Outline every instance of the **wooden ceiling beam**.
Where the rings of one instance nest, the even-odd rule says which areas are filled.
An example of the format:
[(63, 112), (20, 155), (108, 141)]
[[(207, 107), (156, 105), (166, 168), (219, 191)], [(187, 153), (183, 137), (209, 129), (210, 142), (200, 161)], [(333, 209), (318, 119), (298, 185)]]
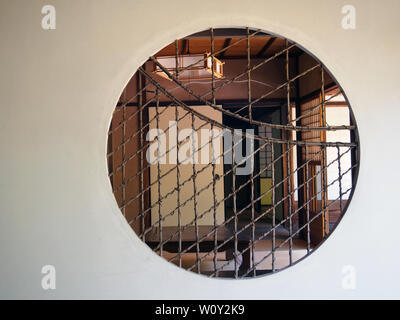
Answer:
[(263, 56), (266, 51), (270, 48), (273, 43), (277, 38), (275, 37), (271, 37), (260, 51), (258, 52), (257, 57), (259, 58)]
[(188, 52), (189, 45), (187, 44), (189, 44), (189, 40), (187, 39), (183, 39), (182, 43), (181, 54), (184, 54)]
[[(216, 28), (218, 29), (214, 29), (214, 38), (240, 38), (247, 37), (247, 33), (246, 29), (242, 29), (220, 28)], [(204, 38), (210, 39), (210, 34), (209, 30), (204, 30), (206, 31), (199, 32), (185, 37), (185, 39)], [(263, 37), (268, 36), (270, 35), (264, 32), (260, 32), (254, 37)], [(252, 33), (256, 31), (251, 30), (251, 34)]]
[[(230, 44), (232, 40), (232, 38), (226, 38), (224, 42), (223, 46), (221, 50), (227, 48)], [(219, 56), (219, 58), (223, 58), (226, 52), (227, 51), (223, 51)]]

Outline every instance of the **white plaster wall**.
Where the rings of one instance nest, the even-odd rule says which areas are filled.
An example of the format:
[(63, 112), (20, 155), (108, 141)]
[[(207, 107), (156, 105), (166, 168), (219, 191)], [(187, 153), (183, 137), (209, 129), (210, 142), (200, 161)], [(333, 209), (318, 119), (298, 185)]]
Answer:
[[(394, 0), (353, 0), (349, 1), (291, 0), (282, 1), (252, 0), (250, 4), (240, 0), (220, 1), (173, 1), (105, 0), (65, 1), (1, 0), (0, 5), (0, 28), (1, 50), (0, 97), (1, 101), (0, 132), (1, 159), (0, 174), (0, 298), (264, 298), (399, 298), (400, 267), (398, 193), (398, 132), (399, 102), (398, 77), (400, 70), (397, 60), (399, 49), (398, 38), (400, 1)], [(152, 253), (136, 236), (124, 220), (115, 202), (107, 176), (105, 153), (107, 131), (112, 111), (121, 91), (136, 69), (148, 56), (176, 38), (210, 27), (247, 25), (271, 31), (297, 41), (321, 59), (336, 77), (346, 92), (355, 112), (361, 137), (361, 168), (356, 192), (348, 212), (332, 236), (312, 255), (295, 266), (271, 276), (250, 280), (239, 281), (210, 279), (181, 270)], [(41, 30), (41, 6), (49, 3), (55, 5), (57, 12), (57, 29), (52, 31)], [(341, 30), (341, 6), (350, 3), (357, 7), (357, 30)], [(41, 290), (41, 267), (46, 264), (55, 265), (57, 272), (57, 290)], [(341, 286), (342, 266), (352, 264), (357, 270), (357, 290), (343, 290)]]

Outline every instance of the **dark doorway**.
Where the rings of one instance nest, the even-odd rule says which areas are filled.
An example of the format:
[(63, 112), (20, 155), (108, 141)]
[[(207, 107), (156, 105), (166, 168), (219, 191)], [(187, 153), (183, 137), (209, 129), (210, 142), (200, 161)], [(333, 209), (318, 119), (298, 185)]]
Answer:
[[(254, 203), (255, 213), (255, 217), (262, 215), (261, 221), (267, 222), (270, 221), (273, 213), (273, 206), (275, 209), (275, 219), (280, 222), (283, 218), (283, 202), (279, 203), (283, 196), (283, 183), (276, 187), (274, 199), (272, 199), (272, 192), (268, 192), (272, 184), (272, 177), (276, 184), (283, 180), (283, 163), (281, 158), (282, 152), (282, 148), (280, 144), (274, 144), (273, 159), (272, 154), (271, 145), (265, 147), (258, 150), (263, 143), (254, 139), (254, 165), (253, 178), (254, 190), (253, 199), (257, 199)], [(225, 218), (227, 219), (234, 215), (234, 198), (236, 203), (236, 212), (244, 211), (239, 216), (239, 220), (244, 221), (250, 221), (252, 215), (251, 208), (252, 191), (251, 176), (249, 173), (244, 175), (235, 175), (235, 189), (242, 188), (236, 194), (225, 201)], [(260, 127), (230, 116), (224, 114), (223, 119), (223, 123), (231, 128), (244, 130), (249, 129), (253, 129), (255, 134), (261, 136), (268, 138), (281, 138), (280, 134), (280, 130), (267, 127)], [(280, 124), (281, 114), (280, 107), (258, 107), (253, 109), (253, 119), (267, 123)], [(228, 164), (224, 160), (224, 172), (227, 173), (224, 178), (224, 187), (225, 197), (231, 194), (233, 189), (233, 181), (232, 164)], [(242, 140), (242, 157), (246, 157), (246, 139)], [(235, 108), (231, 108), (230, 111), (234, 112)], [(247, 109), (242, 112), (248, 112)], [(271, 163), (275, 160), (274, 164)]]

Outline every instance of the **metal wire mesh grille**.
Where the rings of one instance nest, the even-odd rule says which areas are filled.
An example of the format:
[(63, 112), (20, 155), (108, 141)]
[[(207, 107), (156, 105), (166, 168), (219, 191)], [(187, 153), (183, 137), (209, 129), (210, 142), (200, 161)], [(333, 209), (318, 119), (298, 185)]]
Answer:
[[(227, 277), (240, 278), (275, 272), (292, 264), (311, 253), (314, 247), (326, 238), (344, 213), (354, 188), (358, 164), (358, 148), (357, 131), (351, 110), (346, 101), (332, 102), (344, 95), (320, 62), (314, 60), (311, 66), (301, 68), (300, 56), (309, 56), (288, 40), (270, 36), (261, 31), (247, 28), (239, 30), (212, 29), (174, 42), (149, 59), (136, 73), (124, 91), (114, 112), (109, 132), (108, 151), (109, 175), (116, 200), (123, 214), (138, 236), (161, 256), (183, 268), (213, 277)], [(282, 82), (273, 85), (263, 82), (260, 77), (266, 74), (265, 67), (270, 67)], [(207, 80), (190, 79), (190, 68), (194, 66), (198, 70), (203, 63)], [(204, 50), (204, 54), (189, 64), (183, 64), (181, 56), (197, 50)], [(326, 109), (340, 106), (342, 118), (332, 117), (334, 122), (345, 119), (344, 123), (329, 124), (331, 112)], [(318, 88), (305, 96), (301, 95), (300, 86), (315, 83), (318, 78)], [(164, 66), (157, 57), (170, 56), (173, 50), (175, 60)], [(222, 67), (216, 74), (217, 64), (225, 60), (224, 74), (221, 78)], [(228, 58), (229, 49), (239, 56)], [(236, 41), (228, 32), (234, 32)], [(185, 72), (184, 80), (178, 76)], [(265, 46), (257, 47), (264, 40)], [(240, 99), (228, 99), (238, 95)]]

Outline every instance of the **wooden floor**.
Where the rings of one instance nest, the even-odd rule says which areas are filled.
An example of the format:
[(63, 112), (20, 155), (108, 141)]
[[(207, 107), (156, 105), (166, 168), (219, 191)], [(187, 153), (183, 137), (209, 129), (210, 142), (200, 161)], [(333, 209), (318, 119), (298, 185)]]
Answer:
[[(260, 240), (255, 245), (255, 261), (256, 265), (259, 261), (264, 260), (257, 266), (258, 274), (267, 273), (271, 271), (272, 267), (272, 255), (265, 259), (262, 258), (271, 253), (272, 244), (272, 240)], [(279, 270), (288, 266), (289, 264), (289, 241), (280, 248), (275, 251), (275, 268)], [(299, 239), (293, 239), (292, 256), (292, 261), (293, 263), (304, 257), (307, 253), (307, 245), (306, 241)], [(217, 253), (217, 268), (222, 267), (220, 271), (225, 271), (227, 276), (230, 276), (234, 270), (234, 260), (228, 261), (224, 252)], [(214, 254), (210, 253), (200, 264), (201, 273), (212, 273), (214, 270), (214, 265), (213, 260)], [(186, 253), (182, 255), (182, 267), (187, 269), (196, 264), (196, 253)], [(164, 251), (162, 256), (168, 260), (174, 257), (177, 253), (169, 253)], [(276, 239), (276, 246), (278, 246), (285, 240)], [(207, 253), (200, 253), (200, 257), (204, 257)], [(177, 265), (179, 260), (171, 261)], [(197, 272), (196, 266), (192, 271)], [(219, 276), (223, 276), (223, 272), (222, 274)]]

